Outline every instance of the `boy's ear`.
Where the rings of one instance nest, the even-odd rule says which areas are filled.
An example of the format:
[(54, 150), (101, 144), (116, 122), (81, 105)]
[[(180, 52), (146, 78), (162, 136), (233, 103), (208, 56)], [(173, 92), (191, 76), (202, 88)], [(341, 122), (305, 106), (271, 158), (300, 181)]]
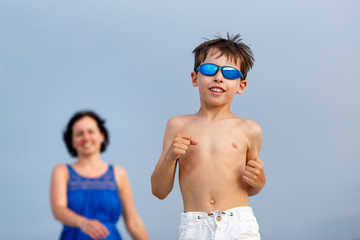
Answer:
[(242, 94), (245, 89), (247, 85), (247, 80), (242, 80), (240, 83), (240, 85), (237, 91), (237, 94)]
[(197, 77), (197, 73), (195, 72), (191, 72), (192, 84), (195, 88), (196, 87), (198, 86)]

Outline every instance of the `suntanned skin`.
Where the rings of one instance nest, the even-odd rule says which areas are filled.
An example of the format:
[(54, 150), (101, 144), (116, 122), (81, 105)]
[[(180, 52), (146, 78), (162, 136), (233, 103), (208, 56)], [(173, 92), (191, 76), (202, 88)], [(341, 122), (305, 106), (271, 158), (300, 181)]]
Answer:
[[(197, 114), (176, 116), (168, 121), (165, 132), (162, 152), (151, 178), (153, 194), (163, 200), (172, 190), (177, 163), (179, 167), (179, 180), (185, 211), (192, 211), (211, 212), (217, 210), (225, 210), (235, 207), (248, 206), (248, 197), (257, 194), (263, 187), (266, 181), (263, 169), (263, 163), (258, 157), (261, 146), (261, 129), (256, 123), (236, 116), (230, 111), (230, 106), (234, 96), (243, 92), (247, 84), (246, 80), (227, 80), (219, 70), (215, 76), (206, 76), (198, 72), (191, 72), (193, 86), (199, 88), (201, 106)], [(211, 63), (221, 66), (231, 66), (239, 68), (234, 61), (230, 61), (225, 55), (220, 56), (218, 50), (210, 52), (203, 63)], [(221, 89), (220, 94), (216, 89)]]

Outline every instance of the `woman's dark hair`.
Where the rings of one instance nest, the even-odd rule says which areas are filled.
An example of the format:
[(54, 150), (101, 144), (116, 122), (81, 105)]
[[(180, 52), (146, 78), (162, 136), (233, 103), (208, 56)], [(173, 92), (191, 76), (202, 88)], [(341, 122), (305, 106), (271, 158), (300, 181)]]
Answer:
[(109, 143), (109, 135), (104, 125), (105, 124), (105, 120), (101, 119), (95, 112), (87, 110), (88, 111), (80, 111), (75, 113), (68, 123), (66, 129), (63, 134), (63, 138), (65, 142), (67, 148), (71, 156), (77, 157), (77, 153), (75, 149), (73, 148), (72, 143), (72, 128), (75, 122), (86, 116), (93, 118), (97, 123), (100, 132), (104, 134), (104, 141), (101, 145), (101, 152), (105, 151), (106, 148)]

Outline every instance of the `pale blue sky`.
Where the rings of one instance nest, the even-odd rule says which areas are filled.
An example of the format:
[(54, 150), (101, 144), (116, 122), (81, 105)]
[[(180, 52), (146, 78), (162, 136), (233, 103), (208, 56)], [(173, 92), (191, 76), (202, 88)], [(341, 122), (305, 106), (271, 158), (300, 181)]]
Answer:
[[(135, 203), (152, 240), (178, 239), (179, 214), (182, 209), (181, 195), (177, 184), (167, 199), (160, 201), (151, 195), (150, 176), (161, 152), (163, 132), (168, 119), (175, 115), (195, 113), (199, 108), (198, 90), (191, 85), (190, 73), (193, 66), (192, 50), (206, 38), (212, 38), (215, 34), (240, 33), (246, 43), (250, 45), (255, 55), (255, 65), (248, 75), (248, 86), (243, 95), (234, 97), (232, 111), (239, 116), (252, 119), (261, 125), (263, 133), (263, 145), (260, 156), (264, 162), (268, 181), (262, 193), (250, 199), (264, 240), (353, 240), (360, 239), (360, 167), (359, 146), (360, 100), (359, 87), (360, 27), (360, 1), (248, 1), (236, 0), (214, 1), (113, 1), (87, 1), (0, 0), (0, 162), (1, 197), (0, 202), (0, 239), (13, 240), (58, 239), (62, 225), (52, 218), (49, 202), (49, 181), (53, 165), (73, 162), (66, 150), (61, 136), (65, 125), (74, 112), (83, 109), (93, 109), (106, 119), (110, 135), (110, 146), (102, 158), (109, 163), (120, 165), (127, 169), (132, 185)], [(125, 240), (130, 238), (120, 220), (119, 227)]]

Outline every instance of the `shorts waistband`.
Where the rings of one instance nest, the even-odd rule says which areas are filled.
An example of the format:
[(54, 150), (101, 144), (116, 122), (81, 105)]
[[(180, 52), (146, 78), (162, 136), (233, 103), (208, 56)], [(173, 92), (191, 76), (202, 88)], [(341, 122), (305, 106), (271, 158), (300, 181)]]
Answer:
[(222, 211), (218, 210), (209, 213), (203, 212), (192, 212), (194, 211), (188, 212), (183, 212), (181, 213), (181, 217), (186, 218), (190, 220), (202, 219), (205, 218), (217, 216), (227, 216), (234, 217), (240, 219), (251, 217), (254, 217), (252, 209), (250, 206), (245, 206), (241, 207), (237, 207)]

